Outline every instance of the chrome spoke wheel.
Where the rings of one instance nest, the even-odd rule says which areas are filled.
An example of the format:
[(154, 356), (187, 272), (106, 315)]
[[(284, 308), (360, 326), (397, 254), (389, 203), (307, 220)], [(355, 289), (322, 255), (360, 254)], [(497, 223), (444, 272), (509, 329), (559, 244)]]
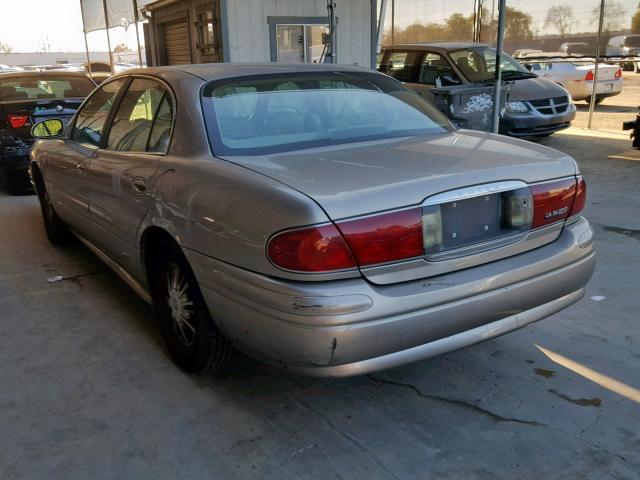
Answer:
[(190, 346), (195, 342), (196, 332), (191, 320), (193, 314), (193, 303), (189, 296), (187, 280), (180, 270), (179, 266), (172, 264), (167, 273), (167, 302), (170, 310), (173, 327), (179, 341), (186, 346)]

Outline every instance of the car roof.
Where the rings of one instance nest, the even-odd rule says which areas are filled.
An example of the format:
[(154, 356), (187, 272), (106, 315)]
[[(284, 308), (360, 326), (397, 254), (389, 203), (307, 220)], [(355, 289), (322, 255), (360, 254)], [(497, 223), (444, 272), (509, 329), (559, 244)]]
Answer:
[(209, 63), (205, 64), (196, 64), (156, 67), (130, 69), (120, 73), (112, 78), (135, 74), (159, 75), (168, 71), (181, 72), (195, 76), (207, 81), (222, 79), (267, 74), (291, 74), (309, 72), (333, 72), (337, 71), (344, 72), (372, 72), (367, 68), (335, 64), (296, 64), (274, 63)]
[(51, 77), (59, 77), (63, 76), (67, 77), (71, 76), (88, 78), (85, 72), (73, 71), (69, 71), (61, 69), (59, 70), (37, 71), (18, 71), (14, 72), (0, 73), (0, 79), (5, 80), (9, 78), (32, 78), (39, 79)]
[(488, 47), (489, 44), (468, 42), (415, 42), (417, 43), (397, 44), (385, 46), (385, 49), (392, 50), (401, 48), (406, 49), (420, 50), (428, 48), (435, 50), (446, 51), (451, 51), (469, 47), (475, 47), (479, 46)]

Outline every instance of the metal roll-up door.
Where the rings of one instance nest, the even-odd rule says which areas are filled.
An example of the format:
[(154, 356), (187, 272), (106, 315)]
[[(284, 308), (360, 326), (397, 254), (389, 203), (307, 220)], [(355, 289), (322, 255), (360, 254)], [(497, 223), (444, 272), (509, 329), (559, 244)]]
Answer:
[(177, 21), (179, 22), (167, 23), (165, 26), (165, 38), (167, 58), (167, 65), (174, 65), (187, 64), (191, 63), (190, 43), (189, 36), (189, 30), (187, 21)]

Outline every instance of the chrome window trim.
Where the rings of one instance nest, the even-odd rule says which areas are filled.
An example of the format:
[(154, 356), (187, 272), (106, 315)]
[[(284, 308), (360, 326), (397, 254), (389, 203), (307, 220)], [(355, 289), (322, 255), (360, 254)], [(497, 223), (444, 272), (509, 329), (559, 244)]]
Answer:
[(457, 201), (473, 198), (484, 195), (504, 192), (530, 186), (531, 185), (519, 180), (513, 180), (509, 181), (501, 181), (461, 188), (444, 192), (428, 197), (420, 206), (430, 206)]

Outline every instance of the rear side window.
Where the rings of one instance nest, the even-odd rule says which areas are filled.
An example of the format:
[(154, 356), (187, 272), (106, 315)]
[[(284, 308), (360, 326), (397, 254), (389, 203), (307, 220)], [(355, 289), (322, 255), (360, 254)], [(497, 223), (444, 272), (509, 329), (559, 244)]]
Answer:
[(135, 78), (131, 83), (119, 104), (118, 108), (114, 116), (106, 148), (110, 150), (136, 152), (151, 152), (164, 153), (168, 142), (171, 127), (172, 113), (170, 98), (164, 86), (158, 82), (150, 79)]
[(49, 99), (82, 98), (87, 97), (96, 86), (89, 78), (76, 76), (45, 77), (41, 78), (30, 76), (29, 77), (19, 78), (14, 77), (4, 80), (0, 80), (0, 100), (16, 100)]
[(78, 112), (75, 124), (71, 132), (70, 139), (77, 142), (99, 147), (104, 129), (110, 109), (118, 92), (124, 83), (124, 79), (118, 79), (98, 88)]

